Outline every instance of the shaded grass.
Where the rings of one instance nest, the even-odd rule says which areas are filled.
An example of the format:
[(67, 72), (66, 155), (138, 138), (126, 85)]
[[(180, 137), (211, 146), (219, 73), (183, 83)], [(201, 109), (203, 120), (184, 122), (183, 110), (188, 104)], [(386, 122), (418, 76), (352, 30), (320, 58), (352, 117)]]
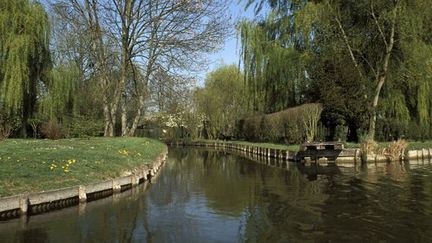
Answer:
[(17, 139), (8, 139), (0, 142), (0, 197), (27, 192), (35, 192), (85, 184), (108, 179), (120, 176), (123, 172), (131, 170), (136, 167), (151, 163), (163, 150), (165, 145), (158, 141), (146, 138), (91, 138), (85, 139), (39, 140)]
[(264, 143), (259, 143), (244, 141), (233, 141), (213, 140), (208, 140), (202, 139), (200, 140), (194, 140), (191, 142), (220, 142), (228, 144), (237, 144), (249, 146), (257, 146), (265, 148), (277, 149), (288, 150), (293, 152), (297, 152), (299, 149), (300, 145), (290, 145), (284, 144)]

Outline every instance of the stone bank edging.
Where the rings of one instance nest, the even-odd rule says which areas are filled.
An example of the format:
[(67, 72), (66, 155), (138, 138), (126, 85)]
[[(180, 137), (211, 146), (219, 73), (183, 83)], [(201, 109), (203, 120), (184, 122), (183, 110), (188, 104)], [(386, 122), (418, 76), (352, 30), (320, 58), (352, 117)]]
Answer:
[[(281, 159), (287, 161), (296, 161), (296, 152), (283, 149), (274, 149), (253, 145), (246, 145), (234, 143), (218, 142), (203, 142), (181, 141), (179, 142), (169, 142), (168, 145), (187, 146), (209, 147), (218, 148), (225, 148), (242, 152), (248, 155), (254, 155), (263, 158), (270, 158)], [(361, 158), (360, 149), (356, 148), (351, 149), (343, 149), (335, 161), (337, 163), (362, 163)], [(400, 159), (401, 160), (428, 160), (432, 159), (432, 148), (428, 149), (414, 150), (405, 150)], [(388, 162), (387, 157), (382, 155), (368, 155), (366, 159), (366, 163)]]
[(106, 197), (116, 193), (119, 193), (143, 183), (148, 183), (152, 177), (156, 175), (166, 160), (168, 151), (166, 146), (163, 151), (158, 156), (151, 164), (138, 167), (132, 170), (130, 175), (99, 182), (92, 183), (87, 185), (81, 185), (70, 187), (35, 193), (27, 193), (6, 197), (0, 198), (0, 220), (5, 220), (21, 216), (37, 214), (50, 211), (91, 201)]

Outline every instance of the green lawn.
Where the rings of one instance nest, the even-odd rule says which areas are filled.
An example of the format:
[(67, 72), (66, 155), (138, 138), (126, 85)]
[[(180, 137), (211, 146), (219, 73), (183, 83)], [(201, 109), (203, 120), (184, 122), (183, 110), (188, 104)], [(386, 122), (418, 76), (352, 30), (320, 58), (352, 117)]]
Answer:
[(35, 192), (71, 186), (86, 184), (119, 176), (124, 172), (152, 161), (163, 151), (165, 145), (158, 141), (146, 138), (92, 138), (88, 139), (39, 140), (19, 139), (8, 139), (0, 142), (0, 197), (26, 192)]

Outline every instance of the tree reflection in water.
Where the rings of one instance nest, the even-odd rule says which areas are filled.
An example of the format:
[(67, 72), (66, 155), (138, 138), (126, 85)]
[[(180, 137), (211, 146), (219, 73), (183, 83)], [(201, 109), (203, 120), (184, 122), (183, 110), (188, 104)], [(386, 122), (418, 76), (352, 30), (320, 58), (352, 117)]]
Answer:
[(169, 158), (157, 180), (145, 191), (142, 187), (99, 201), (87, 203), (83, 210), (72, 208), (33, 217), (24, 225), (18, 220), (0, 222), (0, 242), (58, 242), (67, 239), (73, 242), (235, 242), (241, 241), (254, 242), (340, 242), (371, 241), (432, 242), (432, 167), (430, 162), (420, 162), (360, 165), (351, 167), (335, 165), (308, 166), (280, 163), (273, 161), (254, 161), (221, 151), (192, 148), (170, 148)]

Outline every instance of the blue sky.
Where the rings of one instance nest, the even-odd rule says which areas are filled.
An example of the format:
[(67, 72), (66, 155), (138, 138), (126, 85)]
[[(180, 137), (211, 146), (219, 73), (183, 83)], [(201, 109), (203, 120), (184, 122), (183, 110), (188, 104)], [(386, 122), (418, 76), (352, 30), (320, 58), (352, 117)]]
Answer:
[[(226, 64), (238, 63), (239, 55), (237, 43), (237, 38), (235, 30), (235, 26), (232, 26), (233, 32), (233, 36), (232, 36), (226, 40), (224, 46), (220, 50), (220, 51), (212, 55), (210, 55), (210, 59), (219, 62)], [(248, 8), (245, 12), (245, 0), (238, 4), (238, 0), (230, 0), (231, 3), (229, 9), (233, 19), (234, 24), (239, 20), (245, 18), (253, 18), (254, 16), (253, 7)], [(217, 67), (217, 62), (216, 65)]]
[(229, 9), (230, 13), (232, 17), (233, 21), (232, 31), (233, 35), (226, 39), (225, 42), (217, 52), (208, 55), (208, 60), (210, 64), (207, 70), (199, 74), (198, 81), (198, 85), (201, 86), (202, 85), (206, 75), (206, 73), (215, 69), (219, 66), (226, 64), (234, 64), (238, 65), (239, 59), (239, 45), (236, 34), (234, 24), (239, 20), (245, 18), (253, 18), (254, 16), (253, 6), (249, 7), (246, 11), (245, 8), (246, 0), (242, 0), (239, 4), (237, 0), (229, 0), (226, 2), (230, 2)]

